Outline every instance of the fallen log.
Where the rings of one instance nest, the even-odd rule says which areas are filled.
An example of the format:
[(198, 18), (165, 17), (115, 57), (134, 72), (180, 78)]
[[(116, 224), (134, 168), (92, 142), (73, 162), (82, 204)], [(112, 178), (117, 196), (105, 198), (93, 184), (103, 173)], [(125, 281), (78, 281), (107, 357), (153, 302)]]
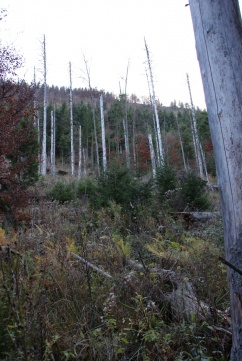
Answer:
[(220, 212), (187, 212), (183, 211), (185, 212), (169, 212), (170, 215), (175, 219), (180, 219), (184, 221), (185, 222), (185, 226), (188, 228), (193, 224), (196, 222), (205, 222), (212, 219), (214, 217), (220, 216)]
[[(193, 285), (188, 278), (183, 275), (180, 275), (171, 270), (168, 270), (156, 268), (150, 268), (149, 271), (151, 273), (155, 273), (159, 274), (162, 278), (164, 282), (168, 281), (172, 286), (172, 291), (163, 295), (165, 299), (170, 302), (173, 316), (177, 319), (185, 318), (191, 320), (191, 316), (194, 315), (196, 319), (203, 320), (210, 316), (210, 311), (209, 306), (204, 303), (199, 301), (196, 295)], [(144, 269), (143, 265), (127, 259), (126, 263), (128, 266), (139, 271), (145, 270)]]
[[(126, 260), (126, 266), (134, 270), (141, 271), (147, 271), (151, 273), (155, 273), (160, 276), (164, 282), (169, 282), (172, 286), (172, 291), (164, 294), (164, 298), (171, 304), (172, 312), (173, 316), (177, 319), (185, 318), (191, 320), (192, 314), (196, 319), (203, 320), (210, 316), (210, 311), (209, 306), (199, 301), (197, 297), (193, 286), (189, 279), (181, 275), (176, 274), (174, 271), (156, 268), (146, 268), (141, 264), (131, 260)], [(100, 274), (106, 278), (115, 281), (115, 278), (109, 274), (77, 254), (70, 252), (70, 255), (80, 261), (84, 264)], [(128, 273), (130, 274), (125, 274), (123, 277), (124, 282), (128, 283), (132, 283), (133, 272)]]
[(111, 279), (113, 279), (113, 277), (108, 273), (102, 270), (101, 269), (90, 262), (86, 260), (80, 256), (72, 252), (70, 252), (70, 255), (77, 259), (83, 263), (88, 267), (91, 268), (106, 278)]

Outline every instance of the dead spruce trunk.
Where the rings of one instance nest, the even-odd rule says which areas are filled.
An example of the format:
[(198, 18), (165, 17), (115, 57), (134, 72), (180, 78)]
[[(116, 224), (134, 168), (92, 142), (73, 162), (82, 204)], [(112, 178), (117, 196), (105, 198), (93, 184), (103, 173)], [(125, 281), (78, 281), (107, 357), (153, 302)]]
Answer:
[[(220, 194), (224, 232), (225, 250), (226, 260), (238, 269), (242, 271), (242, 178), (241, 174), (242, 164), (242, 46), (242, 32), (241, 17), (238, 0), (189, 0), (195, 36), (197, 53), (202, 77), (215, 156), (217, 172), (218, 184)], [(242, 361), (242, 276), (232, 268), (228, 266), (228, 278), (230, 289), (230, 295), (232, 326), (232, 334), (233, 344), (231, 354), (231, 361)]]

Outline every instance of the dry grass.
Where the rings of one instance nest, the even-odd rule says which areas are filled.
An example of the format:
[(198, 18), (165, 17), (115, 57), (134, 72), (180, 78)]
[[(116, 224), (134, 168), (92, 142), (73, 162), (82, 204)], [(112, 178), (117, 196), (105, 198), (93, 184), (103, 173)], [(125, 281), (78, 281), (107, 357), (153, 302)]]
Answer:
[[(135, 228), (130, 222), (130, 217), (122, 213), (120, 207), (114, 203), (108, 208), (97, 211), (89, 207), (87, 200), (83, 200), (61, 204), (48, 200), (45, 195), (53, 185), (53, 180), (49, 177), (46, 181), (41, 181), (35, 189), (35, 201), (30, 207), (31, 222), (20, 228), (18, 233), (5, 233), (0, 229), (0, 244), (7, 247), (1, 249), (0, 266), (0, 355), (2, 360), (88, 360), (109, 361), (122, 360), (184, 360), (197, 359), (228, 360), (230, 344), (229, 325), (224, 312), (228, 305), (228, 296), (225, 269), (218, 261), (218, 256), (223, 253), (221, 220), (217, 217), (203, 224), (197, 223), (187, 231), (180, 221), (175, 221), (162, 212), (154, 219), (148, 209), (141, 209), (136, 221)], [(208, 305), (213, 312), (201, 321), (191, 314), (189, 319), (175, 319), (166, 295), (174, 289), (174, 284), (150, 269), (170, 268), (180, 277), (192, 280), (198, 299)], [(72, 252), (76, 253), (109, 274), (114, 278), (108, 279), (71, 256)], [(142, 265), (143, 269), (131, 270), (128, 266), (128, 258)], [(161, 223), (164, 227), (161, 233), (158, 227)]]

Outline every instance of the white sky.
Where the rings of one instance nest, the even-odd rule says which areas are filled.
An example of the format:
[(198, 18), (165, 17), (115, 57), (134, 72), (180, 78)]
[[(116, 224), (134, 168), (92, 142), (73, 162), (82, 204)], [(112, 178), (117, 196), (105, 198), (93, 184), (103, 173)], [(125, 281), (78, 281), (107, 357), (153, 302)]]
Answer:
[(13, 44), (16, 48), (25, 58), (25, 77), (28, 82), (33, 79), (34, 65), (36, 69), (37, 80), (42, 80), (42, 46), (43, 34), (46, 34), (47, 68), (47, 84), (61, 86), (69, 86), (69, 60), (72, 64), (73, 74), (73, 87), (88, 87), (87, 82), (83, 79), (85, 68), (82, 53), (87, 58), (91, 73), (91, 86), (118, 94), (120, 82), (123, 91), (128, 61), (130, 62), (127, 90), (128, 95), (135, 93), (142, 101), (142, 96), (148, 97), (148, 87), (145, 72), (146, 54), (144, 48), (144, 35), (147, 42), (152, 60), (156, 94), (161, 103), (168, 105), (175, 99), (176, 101), (189, 102), (189, 95), (186, 82), (186, 72), (190, 77), (194, 105), (205, 109), (205, 104), (199, 67), (196, 55), (195, 44), (189, 6), (185, 7), (189, 0), (36, 0), (1, 0), (0, 8), (6, 8), (8, 16), (0, 22), (0, 36), (5, 43)]

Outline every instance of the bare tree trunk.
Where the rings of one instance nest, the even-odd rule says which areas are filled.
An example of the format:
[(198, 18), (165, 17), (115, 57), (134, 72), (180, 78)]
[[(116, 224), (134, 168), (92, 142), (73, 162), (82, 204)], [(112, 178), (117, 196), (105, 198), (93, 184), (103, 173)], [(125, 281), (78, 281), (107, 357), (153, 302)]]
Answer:
[(152, 71), (151, 64), (148, 47), (146, 43), (146, 41), (144, 38), (146, 52), (147, 56), (148, 63), (149, 69), (150, 77), (152, 92), (152, 99), (154, 110), (156, 123), (158, 142), (159, 148), (159, 152), (160, 166), (163, 165), (164, 161), (164, 153), (162, 143), (160, 125), (156, 101), (154, 86), (153, 75)]
[(130, 168), (130, 153), (129, 140), (128, 123), (128, 109), (127, 92), (127, 84), (128, 78), (129, 62), (128, 62), (126, 74), (125, 83), (125, 112), (124, 129), (125, 144), (126, 156), (126, 160), (127, 168)]
[(44, 34), (43, 45), (43, 52), (44, 72), (44, 97), (43, 116), (43, 129), (42, 148), (42, 164), (41, 173), (44, 177), (46, 175), (47, 161), (46, 146), (47, 126), (47, 84), (46, 77), (47, 79), (46, 58), (46, 43), (45, 36)]
[(152, 168), (152, 172), (154, 179), (156, 175), (156, 171), (155, 156), (153, 144), (151, 132), (150, 134), (149, 132), (148, 137), (149, 143), (150, 153)]
[(74, 145), (73, 128), (73, 103), (72, 86), (72, 77), (71, 66), (71, 62), (69, 62), (69, 67), (70, 85), (70, 128), (71, 146), (71, 175), (74, 176), (75, 170), (74, 149)]
[[(190, 6), (196, 43), (197, 52), (203, 83), (210, 127), (215, 155), (218, 183), (220, 193), (224, 232), (226, 260), (241, 271), (242, 267), (242, 198), (241, 194), (242, 184), (241, 170), (242, 166), (242, 128), (241, 124), (242, 114), (242, 32), (241, 17), (238, 0), (221, 0), (217, 1), (205, 0), (190, 0)], [(231, 267), (228, 267), (228, 277), (230, 288), (230, 295), (233, 345), (231, 352), (231, 361), (242, 361), (242, 279), (240, 274)]]
[(161, 162), (159, 154), (159, 146), (157, 130), (155, 116), (154, 117), (154, 112), (152, 102), (153, 104), (152, 100), (150, 88), (149, 77), (148, 78), (147, 68), (146, 70), (146, 74), (148, 86), (149, 93), (150, 103), (152, 110), (152, 114), (154, 126), (155, 143), (156, 145), (156, 154), (157, 158), (156, 165), (158, 164), (159, 166), (161, 163)]
[(96, 159), (97, 165), (98, 175), (100, 175), (100, 164), (99, 155), (98, 140), (97, 136), (96, 123), (95, 110), (93, 107), (93, 116), (94, 132), (95, 145), (96, 155)]
[(198, 159), (197, 150), (195, 138), (194, 129), (192, 118), (192, 115), (190, 114), (191, 115), (190, 118), (191, 128), (193, 143), (195, 157), (196, 163), (197, 169), (198, 167)]
[(185, 154), (183, 144), (181, 135), (180, 128), (178, 120), (178, 118), (176, 115), (176, 120), (178, 132), (178, 135), (181, 149), (183, 161), (184, 166), (184, 170), (187, 171), (187, 167), (185, 158)]
[[(97, 165), (98, 175), (100, 175), (100, 168), (99, 153), (98, 142), (96, 124), (95, 108), (94, 99), (92, 93), (91, 94), (92, 111), (93, 119), (94, 133), (95, 143), (96, 155), (96, 159)], [(90, 73), (85, 56), (83, 56), (86, 68), (86, 71), (88, 79), (89, 89), (91, 93), (91, 86)]]
[(103, 105), (103, 96), (101, 93), (100, 100), (100, 105), (101, 121), (102, 137), (102, 141), (103, 159), (103, 169), (104, 173), (105, 173), (107, 169), (107, 165), (106, 148), (105, 130), (104, 118)]
[(200, 149), (202, 160), (203, 168), (205, 176), (207, 182), (209, 183), (209, 180), (207, 168), (205, 155), (201, 144), (200, 142)]
[(189, 92), (191, 105), (192, 125), (193, 139), (194, 143), (194, 147), (196, 158), (197, 165), (199, 170), (199, 174), (202, 179), (203, 177), (203, 169), (201, 151), (201, 147), (199, 138), (198, 134), (196, 116), (195, 111), (193, 103), (190, 85), (188, 73), (187, 76), (187, 81)]

